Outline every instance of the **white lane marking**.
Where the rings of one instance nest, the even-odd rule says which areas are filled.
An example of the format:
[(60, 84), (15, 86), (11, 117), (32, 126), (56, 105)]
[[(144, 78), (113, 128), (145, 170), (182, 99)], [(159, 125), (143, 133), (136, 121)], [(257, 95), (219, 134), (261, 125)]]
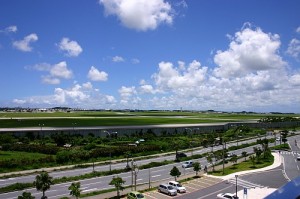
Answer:
[(88, 192), (97, 190), (97, 188), (93, 188), (91, 189), (83, 190), (80, 192)]
[(215, 195), (216, 194), (223, 191), (224, 190), (228, 189), (228, 188), (233, 186), (230, 186), (226, 187), (217, 191), (214, 192), (206, 195), (199, 198), (197, 199), (202, 199), (207, 197), (211, 195)]
[(289, 181), (291, 181), (289, 177), (287, 175), (285, 171), (285, 163), (284, 158), (282, 155), (283, 163), (283, 170), (282, 171), (285, 178)]
[(51, 197), (51, 198), (53, 197), (62, 198), (60, 197), (65, 196), (66, 198), (66, 194), (59, 194), (61, 195), (56, 195)]
[(155, 175), (150, 177), (153, 177), (151, 178), (162, 176), (160, 175)]

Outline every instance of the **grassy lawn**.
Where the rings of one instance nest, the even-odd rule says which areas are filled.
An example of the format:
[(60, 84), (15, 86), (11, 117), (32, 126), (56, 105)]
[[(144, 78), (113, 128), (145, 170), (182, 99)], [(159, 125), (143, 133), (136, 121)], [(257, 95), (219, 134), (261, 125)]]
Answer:
[[(224, 171), (224, 175), (226, 175), (242, 171), (257, 169), (266, 167), (272, 165), (274, 161), (274, 157), (273, 156), (267, 159), (266, 160), (262, 159), (254, 165), (253, 164), (250, 160), (247, 160), (243, 162), (236, 164), (233, 165), (228, 167), (225, 167)], [(217, 170), (214, 172), (211, 171), (207, 173), (217, 176), (223, 176), (222, 169), (221, 170)]]
[[(134, 112), (100, 111), (75, 111), (73, 112), (34, 113), (20, 112), (0, 112), (0, 127), (3, 128), (34, 127), (38, 127), (38, 124), (44, 124), (45, 127), (72, 127), (75, 122), (77, 126), (98, 126), (143, 125), (174, 124), (184, 124), (207, 123), (241, 121), (247, 120), (260, 119), (272, 115), (265, 114), (254, 114), (220, 113), (206, 113), (166, 111), (154, 111)], [(289, 116), (291, 115), (283, 114), (279, 116)], [(295, 113), (293, 116), (297, 116)]]
[[(58, 118), (46, 118), (24, 119), (20, 120), (16, 119), (0, 119), (0, 128), (7, 128), (30, 127), (39, 127), (39, 124), (44, 124), (44, 127), (72, 127), (74, 122), (78, 126), (118, 126), (141, 125), (147, 125), (170, 124), (186, 124), (205, 123), (209, 123), (220, 122), (219, 120), (209, 119), (205, 119), (183, 118), (168, 118), (146, 117), (148, 118), (140, 117), (124, 117), (120, 118), (64, 118), (63, 120)], [(222, 120), (222, 122), (229, 122), (232, 120)]]
[(18, 160), (23, 159), (37, 159), (42, 158), (47, 156), (49, 156), (44, 154), (38, 153), (21, 152), (13, 151), (0, 151), (0, 161), (5, 160), (9, 160), (14, 159)]

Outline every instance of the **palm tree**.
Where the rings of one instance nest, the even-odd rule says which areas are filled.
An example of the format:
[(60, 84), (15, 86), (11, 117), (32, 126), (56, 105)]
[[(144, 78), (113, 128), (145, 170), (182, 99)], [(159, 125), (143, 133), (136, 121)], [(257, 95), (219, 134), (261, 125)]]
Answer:
[(179, 146), (179, 142), (175, 140), (173, 140), (173, 147), (175, 150), (175, 161), (178, 162), (180, 161), (178, 155)]
[(245, 159), (246, 162), (247, 153), (248, 152), (244, 151), (243, 150), (242, 155)]
[(193, 169), (196, 173), (196, 176), (198, 176), (198, 172), (201, 170), (201, 166), (199, 162), (195, 162), (194, 164), (193, 162)]
[(233, 167), (235, 167), (237, 163), (238, 158), (236, 154), (235, 154), (231, 157), (230, 161), (233, 163)]
[(74, 183), (76, 182), (73, 182), (68, 189), (69, 191), (70, 189), (70, 195), (77, 197), (75, 198), (77, 199), (78, 199), (78, 198), (80, 195), (81, 190), (80, 189), (80, 182)]
[(214, 169), (213, 158), (213, 154), (209, 154), (206, 158), (209, 164), (210, 163), (211, 164), (213, 168), (213, 173), (215, 170)]
[(249, 158), (253, 165), (254, 168), (255, 164), (256, 160), (255, 162), (256, 159), (254, 155), (251, 155)]
[(23, 192), (21, 196), (18, 196), (18, 199), (35, 199), (35, 197), (30, 194), (32, 193), (28, 192)]
[(117, 196), (119, 199), (120, 195), (120, 190), (122, 190), (125, 188), (122, 186), (125, 182), (121, 177), (117, 176), (118, 177), (113, 177), (110, 183), (108, 184), (110, 185), (114, 185), (117, 190)]
[(49, 174), (45, 171), (42, 171), (41, 174), (36, 176), (36, 179), (33, 184), (34, 184), (34, 185), (38, 191), (42, 191), (43, 193), (42, 199), (48, 198), (45, 195), (46, 190), (50, 189), (50, 186), (53, 184), (52, 177), (48, 175)]
[(258, 162), (262, 153), (262, 150), (258, 147), (253, 147), (254, 152), (256, 155), (256, 156)]
[(176, 182), (177, 178), (178, 177), (182, 174), (181, 173), (177, 167), (175, 166), (171, 169), (170, 174), (170, 175), (174, 177)]

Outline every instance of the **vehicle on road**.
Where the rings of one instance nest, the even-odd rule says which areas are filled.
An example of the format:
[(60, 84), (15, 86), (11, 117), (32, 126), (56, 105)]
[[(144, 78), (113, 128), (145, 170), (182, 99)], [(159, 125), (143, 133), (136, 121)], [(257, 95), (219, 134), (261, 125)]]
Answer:
[(235, 154), (232, 152), (228, 152), (227, 154), (227, 158), (228, 156), (229, 158), (234, 156)]
[(186, 157), (188, 156), (184, 153), (182, 152), (178, 152), (180, 153), (177, 153), (177, 157), (179, 158)]
[(297, 158), (298, 161), (300, 161), (300, 155), (298, 155)]
[(177, 194), (177, 190), (173, 188), (173, 186), (166, 184), (162, 184), (158, 186), (158, 192), (164, 193), (169, 195), (170, 196), (176, 196)]
[(188, 168), (193, 166), (193, 161), (187, 161), (183, 163), (182, 168)]
[(127, 194), (127, 199), (146, 199), (146, 198), (142, 193), (135, 191), (131, 191), (131, 192)]
[(222, 199), (238, 199), (238, 197), (235, 197), (235, 194), (229, 193), (221, 193), (217, 195), (217, 198)]
[(186, 192), (186, 188), (179, 183), (180, 182), (173, 181), (169, 181), (169, 183), (168, 184), (172, 186), (173, 186), (174, 189), (177, 190), (178, 193), (185, 193)]

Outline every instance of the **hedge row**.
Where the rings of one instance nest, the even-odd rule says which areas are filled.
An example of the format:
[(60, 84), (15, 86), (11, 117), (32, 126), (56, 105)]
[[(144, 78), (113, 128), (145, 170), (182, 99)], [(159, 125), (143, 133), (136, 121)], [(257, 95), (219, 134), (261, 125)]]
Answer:
[(55, 163), (55, 159), (54, 157), (49, 155), (45, 157), (37, 159), (32, 159), (24, 158), (19, 160), (15, 159), (5, 160), (0, 161), (0, 168), (10, 169), (13, 168), (22, 168), (27, 166), (30, 165), (32, 166), (35, 165), (41, 166), (42, 165), (51, 163)]
[(5, 151), (17, 151), (28, 152), (39, 153), (51, 155), (55, 155), (59, 150), (59, 147), (55, 146), (42, 145), (30, 144), (3, 144), (2, 146), (2, 150)]

